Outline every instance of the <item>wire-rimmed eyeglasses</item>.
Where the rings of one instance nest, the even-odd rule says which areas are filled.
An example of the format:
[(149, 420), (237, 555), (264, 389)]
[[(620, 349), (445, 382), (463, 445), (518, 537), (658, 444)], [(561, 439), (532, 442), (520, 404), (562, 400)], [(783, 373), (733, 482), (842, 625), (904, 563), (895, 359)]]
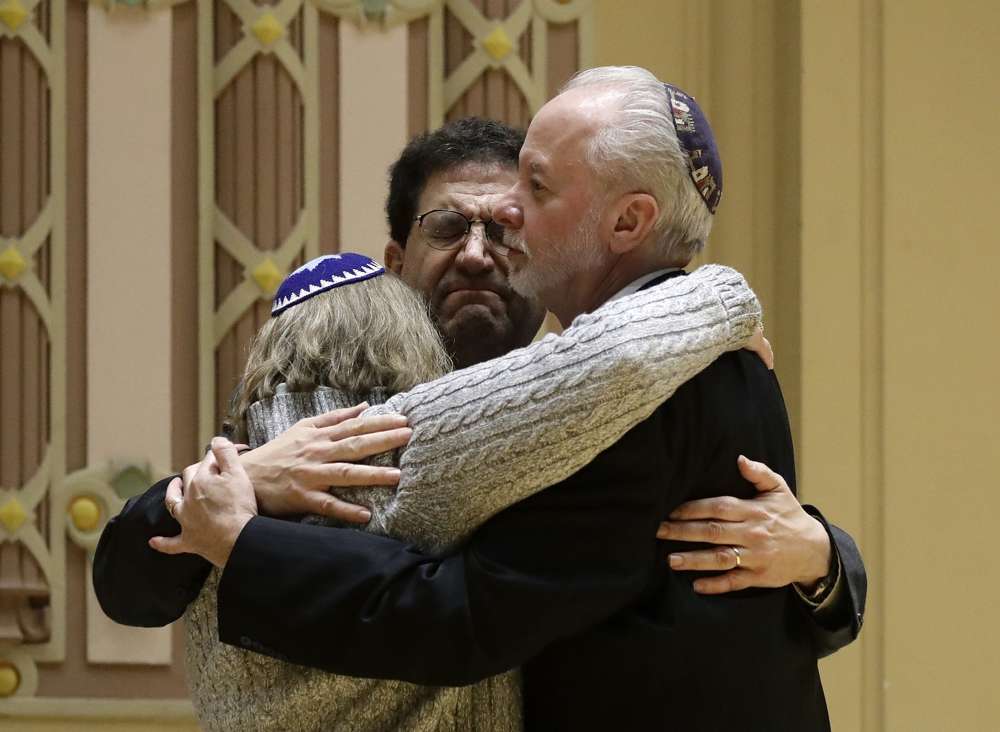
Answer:
[(474, 220), (457, 211), (445, 209), (436, 209), (424, 213), (414, 218), (426, 238), (428, 245), (439, 250), (452, 250), (462, 246), (473, 225), (482, 224), (484, 228), (485, 240), (492, 251), (501, 256), (507, 256), (511, 248), (504, 243), (504, 227), (493, 220)]

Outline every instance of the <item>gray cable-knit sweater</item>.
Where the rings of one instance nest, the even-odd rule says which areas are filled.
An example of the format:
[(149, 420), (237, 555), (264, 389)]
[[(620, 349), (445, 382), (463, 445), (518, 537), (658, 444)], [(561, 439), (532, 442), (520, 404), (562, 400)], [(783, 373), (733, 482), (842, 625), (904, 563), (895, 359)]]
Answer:
[[(742, 347), (760, 320), (760, 306), (741, 275), (728, 268), (712, 265), (645, 291), (622, 297), (578, 318), (560, 335), (550, 335), (526, 348), (443, 377), (384, 401), (385, 394), (354, 395), (323, 387), (309, 393), (282, 392), (249, 408), (247, 425), (252, 447), (274, 438), (300, 419), (369, 398), (372, 414), (397, 412), (407, 416), (414, 434), (398, 460), (403, 475), (397, 491), (352, 488), (341, 496), (370, 507), (374, 516), (365, 530), (413, 542), (426, 551), (442, 552), (457, 545), (495, 513), (571, 475), (648, 416), (682, 384), (726, 351)], [(511, 672), (462, 688), (422, 687), (404, 683), (339, 676), (296, 666), (218, 642), (216, 596), (220, 573), (215, 570), (186, 614), (188, 678), (199, 719), (207, 730), (499, 730), (521, 729), (519, 677)]]

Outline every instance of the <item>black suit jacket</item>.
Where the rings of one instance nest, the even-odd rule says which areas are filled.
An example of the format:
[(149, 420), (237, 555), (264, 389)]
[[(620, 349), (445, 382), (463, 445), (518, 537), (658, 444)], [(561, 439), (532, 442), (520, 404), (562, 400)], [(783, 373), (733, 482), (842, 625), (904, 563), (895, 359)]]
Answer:
[[(465, 684), (523, 664), (527, 725), (533, 729), (602, 729), (615, 725), (630, 729), (824, 729), (829, 726), (815, 662), (818, 654), (857, 634), (864, 600), (863, 572), (852, 541), (837, 536), (840, 559), (851, 585), (846, 608), (832, 628), (817, 624), (790, 589), (746, 591), (733, 596), (701, 597), (691, 590), (692, 577), (670, 571), (664, 557), (674, 547), (654, 540), (656, 524), (682, 501), (723, 493), (749, 497), (754, 491), (737, 473), (736, 454), (763, 460), (794, 482), (794, 466), (786, 415), (776, 381), (755, 356), (729, 353), (675, 393), (658, 411), (572, 478), (502, 512), (479, 530), (461, 552), (444, 558), (427, 556), (399, 542), (362, 533), (256, 518), (242, 532), (222, 578), (219, 595), (220, 637), (227, 642), (333, 672), (434, 684)], [(149, 552), (136, 532), (106, 531), (95, 560), (95, 585), (104, 608), (119, 619), (163, 621), (172, 602), (182, 607), (196, 594), (207, 567), (194, 561), (170, 592), (144, 581), (139, 590), (168, 597), (145, 605), (122, 593), (122, 563)], [(131, 505), (152, 508), (163, 492), (155, 491)]]

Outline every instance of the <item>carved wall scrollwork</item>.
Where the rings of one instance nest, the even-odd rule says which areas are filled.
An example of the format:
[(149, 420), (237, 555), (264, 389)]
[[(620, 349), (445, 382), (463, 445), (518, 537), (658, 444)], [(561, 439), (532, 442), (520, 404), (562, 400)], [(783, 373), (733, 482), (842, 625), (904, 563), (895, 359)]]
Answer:
[[(255, 5), (249, 0), (207, 0), (198, 3), (200, 232), (199, 239), (199, 322), (212, 325), (201, 329), (199, 349), (199, 435), (204, 443), (218, 430), (227, 408), (227, 399), (241, 371), (249, 338), (268, 316), (267, 302), (282, 279), (295, 264), (339, 243), (320, 240), (320, 203), (329, 204), (329, 185), (321, 203), (321, 140), (336, 139), (338, 133), (321, 114), (320, 67), (324, 58), (324, 15), (375, 33), (416, 21), (426, 26), (425, 83), (418, 91), (425, 98), (409, 101), (426, 109), (426, 128), (435, 128), (449, 118), (471, 114), (490, 116), (522, 127), (568, 75), (591, 61), (591, 0), (285, 0), (272, 5)], [(564, 28), (572, 29), (568, 45)], [(554, 36), (560, 45), (549, 49)]]
[(318, 55), (318, 10), (304, 0), (283, 0), (272, 6), (257, 6), (246, 0), (219, 0), (199, 4), (200, 255), (199, 264), (201, 418), (200, 433), (205, 440), (217, 431), (229, 392), (242, 365), (244, 348), (250, 336), (269, 315), (268, 300), (294, 264), (318, 254), (319, 172)]
[(48, 0), (1, 0), (0, 13), (0, 128), (6, 144), (22, 153), (17, 156), (5, 155), (0, 170), (0, 433), (0, 607), (0, 696), (23, 696), (33, 693), (37, 677), (36, 661), (60, 661), (65, 655), (65, 628), (59, 620), (65, 609), (64, 573), (65, 569), (65, 371), (65, 182), (64, 4)]
[[(513, 0), (280, 0), (266, 4), (240, 0), (0, 0), (0, 433), (0, 717), (77, 716), (79, 696), (94, 702), (91, 715), (189, 717), (168, 632), (154, 660), (101, 614), (89, 585), (88, 560), (107, 521), (127, 498), (163, 474), (163, 455), (151, 467), (140, 457), (117, 465), (117, 451), (143, 456), (142, 445), (118, 446), (112, 426), (98, 438), (106, 397), (114, 392), (118, 355), (98, 346), (94, 315), (118, 304), (90, 296), (116, 281), (132, 232), (108, 225), (122, 218), (94, 204), (107, 202), (98, 183), (104, 162), (125, 165), (131, 158), (109, 149), (108, 116), (88, 116), (87, 97), (115, 87), (109, 76), (122, 49), (146, 50), (128, 34), (156, 26), (157, 47), (150, 64), (168, 63), (170, 50), (187, 49), (190, 61), (183, 81), (160, 83), (170, 75), (152, 75), (151, 94), (172, 94), (173, 112), (190, 121), (190, 131), (174, 133), (172, 150), (190, 150), (190, 208), (183, 210), (189, 244), (184, 265), (189, 302), (197, 301), (197, 329), (173, 346), (174, 367), (197, 369), (198, 394), (191, 393), (186, 421), (203, 441), (217, 431), (251, 336), (269, 315), (269, 299), (284, 275), (305, 259), (339, 247), (338, 191), (363, 166), (383, 177), (384, 164), (356, 154), (348, 166), (340, 159), (341, 131), (341, 44), (389, 44), (399, 65), (389, 70), (407, 94), (397, 94), (401, 134), (386, 145), (394, 150), (410, 135), (461, 114), (483, 114), (523, 126), (562, 78), (589, 61), (590, 2)], [(112, 688), (124, 676), (177, 683), (147, 699), (115, 700)], [(156, 184), (179, 175), (176, 167), (157, 161)], [(158, 328), (178, 318), (178, 307), (158, 313)], [(366, 68), (355, 63), (350, 72), (355, 83)], [(176, 384), (163, 391), (168, 399), (178, 392)], [(67, 175), (67, 139), (72, 161)]]

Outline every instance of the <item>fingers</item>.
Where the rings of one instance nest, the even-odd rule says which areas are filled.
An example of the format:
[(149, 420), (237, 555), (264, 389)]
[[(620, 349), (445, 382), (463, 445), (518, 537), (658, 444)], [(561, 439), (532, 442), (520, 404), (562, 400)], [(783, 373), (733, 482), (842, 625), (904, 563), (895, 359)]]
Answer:
[(357, 487), (377, 486), (392, 487), (398, 485), (400, 478), (400, 471), (395, 468), (371, 466), (336, 462), (312, 466), (308, 470), (308, 477), (307, 484), (318, 486)]
[(174, 503), (179, 503), (183, 498), (183, 484), (180, 477), (175, 478), (168, 484), (165, 495), (165, 503), (173, 502)]
[(721, 546), (716, 548), (679, 553), (672, 553), (669, 557), (669, 563), (672, 569), (683, 571), (724, 571), (746, 566), (748, 557), (745, 548), (740, 547), (739, 564), (737, 564), (737, 557), (733, 546)]
[(185, 486), (188, 487), (196, 480), (200, 482), (204, 482), (211, 476), (218, 475), (220, 471), (214, 452), (210, 449), (200, 463), (198, 463), (194, 472), (190, 479), (185, 478)]
[(663, 522), (657, 532), (657, 538), (688, 542), (702, 542), (716, 544), (740, 545), (738, 533), (741, 524), (727, 521), (693, 521), (687, 520), (679, 522)]
[(775, 364), (775, 357), (772, 345), (766, 337), (763, 339), (766, 350), (765, 362), (770, 370), (774, 370)]
[(367, 508), (346, 502), (334, 496), (320, 492), (315, 491), (306, 493), (302, 496), (304, 500), (306, 512), (353, 523), (363, 524), (368, 522), (371, 518), (371, 513)]
[(156, 536), (149, 539), (148, 544), (151, 548), (161, 553), (168, 554), (179, 554), (186, 553), (186, 549), (182, 537), (180, 535), (173, 537)]
[(753, 586), (753, 573), (745, 569), (736, 569), (717, 576), (700, 578), (694, 581), (693, 586), (696, 593), (706, 595), (716, 595), (746, 589)]
[(344, 421), (331, 427), (325, 428), (325, 436), (332, 441), (337, 441), (356, 436), (407, 427), (408, 423), (407, 418), (398, 414), (389, 414), (370, 417), (358, 417)]
[(164, 498), (164, 506), (171, 517), (178, 521), (177, 514), (183, 500), (183, 483), (180, 477), (174, 479), (168, 484)]
[(755, 515), (757, 509), (750, 500), (740, 499), (730, 496), (720, 496), (712, 498), (691, 501), (678, 506), (669, 516), (670, 520), (679, 521), (702, 520), (714, 520), (734, 522), (747, 520)]
[(358, 416), (369, 406), (366, 401), (360, 404), (349, 408), (335, 410), (310, 419), (313, 427), (324, 428), (333, 426), (350, 419)]
[(412, 429), (405, 427), (359, 435), (336, 440), (330, 443), (329, 447), (323, 449), (319, 458), (324, 462), (349, 461), (357, 461), (407, 445), (412, 435)]
[(181, 477), (185, 488), (190, 485), (191, 482), (201, 466), (201, 461), (187, 466), (182, 472)]
[(767, 492), (782, 488), (786, 490), (790, 490), (783, 477), (773, 471), (764, 463), (749, 460), (741, 454), (737, 460), (738, 468), (742, 476), (748, 481), (755, 485), (758, 491)]
[(750, 338), (747, 343), (746, 348), (752, 351), (762, 360), (769, 370), (773, 370), (774, 366), (774, 355), (772, 347), (768, 339), (764, 336), (762, 328), (758, 326)]
[(217, 462), (218, 466), (220, 472), (229, 473), (237, 472), (242, 469), (239, 458), (236, 446), (229, 440), (220, 436), (215, 436), (211, 442), (211, 450)]

